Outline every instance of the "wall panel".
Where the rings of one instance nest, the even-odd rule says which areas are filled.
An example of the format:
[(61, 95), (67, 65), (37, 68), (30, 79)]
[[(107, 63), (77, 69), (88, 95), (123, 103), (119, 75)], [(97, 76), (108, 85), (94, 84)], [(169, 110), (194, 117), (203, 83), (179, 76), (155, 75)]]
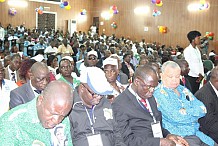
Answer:
[(10, 16), (8, 13), (9, 8), (10, 8), (7, 3), (8, 0), (7, 0), (3, 3), (0, 3), (0, 12), (1, 16), (0, 17), (0, 22), (1, 22), (3, 26), (7, 26), (10, 22), (13, 26), (21, 25), (19, 24), (25, 23), (26, 28), (35, 28), (36, 26), (36, 17), (35, 8), (41, 6), (45, 7), (49, 7), (51, 9), (46, 9), (46, 11), (55, 12), (57, 12), (57, 23), (58, 29), (64, 30), (66, 26), (65, 21), (70, 19), (74, 19), (77, 20), (78, 24), (77, 28), (80, 30), (87, 31), (89, 28), (92, 21), (91, 13), (87, 13), (85, 22), (81, 20), (80, 15), (80, 9), (84, 8), (85, 9), (89, 12), (93, 6), (93, 2), (90, 0), (68, 0), (71, 6), (70, 10), (61, 9), (58, 4), (52, 4), (36, 2), (28, 2), (28, 7), (26, 8), (15, 7), (17, 11), (17, 12), (16, 16)]
[[(216, 36), (213, 41), (210, 41), (210, 49), (217, 49), (218, 54), (218, 43), (217, 39), (218, 31), (217, 25), (218, 26), (217, 16), (218, 10), (218, 0), (208, 0), (211, 5), (209, 10), (203, 11), (193, 12), (189, 12), (187, 9), (188, 4), (195, 2), (199, 2), (201, 0), (163, 0), (163, 7), (158, 7), (152, 4), (150, 0), (94, 0), (95, 9), (99, 11), (94, 12), (94, 16), (100, 16), (100, 12), (104, 10), (109, 9), (110, 6), (114, 5), (118, 6), (119, 14), (115, 15), (109, 20), (104, 20), (103, 18), (99, 19), (105, 23), (100, 28), (100, 32), (103, 32), (103, 29), (105, 29), (105, 33), (108, 34), (114, 33), (118, 36), (130, 36), (134, 40), (140, 41), (143, 37), (148, 42), (159, 42), (162, 44), (170, 45), (174, 46), (179, 45), (185, 48), (189, 43), (186, 37), (187, 33), (191, 30), (199, 30), (204, 36), (207, 31), (214, 32)], [(149, 6), (151, 11), (147, 14), (142, 15), (138, 15), (134, 14), (134, 9), (138, 6)], [(157, 27), (162, 25), (167, 26), (168, 28), (168, 33), (164, 34), (160, 34)], [(155, 7), (163, 13), (159, 16), (155, 17), (152, 16), (152, 12)], [(115, 21), (119, 27), (115, 30), (109, 25), (114, 21)], [(144, 27), (147, 26), (149, 30), (148, 32), (144, 32)]]

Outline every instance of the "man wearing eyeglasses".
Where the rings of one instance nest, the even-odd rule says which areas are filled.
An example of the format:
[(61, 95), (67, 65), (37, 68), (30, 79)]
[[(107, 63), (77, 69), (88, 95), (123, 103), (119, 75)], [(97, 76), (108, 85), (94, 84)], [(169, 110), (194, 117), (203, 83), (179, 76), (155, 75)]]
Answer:
[(15, 89), (10, 92), (10, 104), (9, 102), (10, 108), (13, 108), (21, 104), (27, 103), (28, 102), (32, 100), (36, 97), (38, 97), (45, 88), (49, 82), (50, 81), (49, 74), (49, 70), (46, 64), (45, 64), (41, 62), (37, 62), (33, 64), (30, 70), (30, 79), (28, 82), (21, 86)]
[(87, 67), (86, 72), (83, 72), (80, 77), (81, 83), (74, 91), (74, 102), (72, 110), (69, 116), (71, 124), (71, 133), (73, 144), (75, 146), (114, 146), (119, 145), (122, 140), (115, 128), (116, 124), (113, 117), (113, 114), (110, 102), (103, 95), (109, 95), (113, 93), (113, 89), (107, 81), (104, 72), (100, 69), (96, 67)]
[(154, 89), (158, 84), (158, 79), (156, 71), (148, 65), (143, 66), (139, 66), (136, 70), (133, 77), (133, 81), (128, 88), (119, 95), (114, 101), (112, 105), (113, 110), (115, 119), (118, 125), (118, 129), (121, 133), (123, 139), (126, 145), (131, 146), (176, 146), (176, 144), (184, 145), (188, 146), (188, 144), (185, 140), (178, 136), (170, 134), (171, 133), (162, 127), (162, 116), (160, 111), (158, 111), (156, 102), (153, 96)]

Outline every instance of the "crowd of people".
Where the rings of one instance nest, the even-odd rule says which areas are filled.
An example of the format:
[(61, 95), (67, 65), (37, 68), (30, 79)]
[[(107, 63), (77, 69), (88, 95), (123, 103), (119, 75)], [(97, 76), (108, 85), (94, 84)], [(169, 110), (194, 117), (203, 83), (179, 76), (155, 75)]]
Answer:
[(22, 25), (14, 29), (11, 25), (0, 31), (0, 48), (1, 52), (0, 75), (0, 145), (40, 145), (63, 146), (71, 145), (78, 146), (176, 146), (217, 146), (218, 140), (218, 83), (218, 72), (216, 52), (212, 50), (209, 54), (202, 52), (201, 33), (197, 31), (190, 31), (187, 35), (190, 45), (184, 49), (178, 46), (174, 48), (156, 43), (147, 43), (144, 38), (138, 42), (124, 37), (118, 38), (114, 34), (110, 36), (94, 34), (90, 32), (86, 33), (80, 31), (75, 33), (71, 36), (60, 31), (27, 29)]

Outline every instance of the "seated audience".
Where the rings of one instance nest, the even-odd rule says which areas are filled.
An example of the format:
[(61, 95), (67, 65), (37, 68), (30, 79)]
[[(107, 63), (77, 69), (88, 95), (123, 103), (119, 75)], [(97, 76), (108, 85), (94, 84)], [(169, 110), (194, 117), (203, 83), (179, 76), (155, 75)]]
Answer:
[(5, 78), (15, 82), (17, 82), (19, 79), (18, 69), (20, 68), (21, 62), (21, 58), (19, 54), (14, 54), (11, 58), (11, 60), (10, 64), (6, 67), (5, 72)]
[(45, 88), (47, 85), (49, 81), (49, 71), (47, 65), (41, 62), (37, 62), (33, 64), (30, 70), (30, 79), (28, 82), (21, 86), (15, 89), (10, 92), (10, 104), (9, 102), (10, 108), (13, 108), (21, 104), (22, 104), (26, 103), (30, 101), (41, 94), (41, 93)]
[(70, 111), (72, 107), (73, 101), (73, 92), (69, 85), (61, 81), (53, 81), (46, 87), (43, 93), (33, 100), (25, 104), (19, 106), (9, 111), (3, 115), (0, 119), (0, 146), (21, 145), (35, 146), (37, 145), (44, 146), (48, 146), (53, 144), (55, 140), (52, 133), (56, 128), (56, 127), (63, 126), (65, 140), (68, 142), (64, 143), (69, 146), (72, 146), (72, 142), (70, 134), (70, 126), (69, 119), (67, 116)]
[(179, 136), (174, 135), (162, 127), (162, 119), (161, 112), (157, 110), (156, 102), (153, 96), (154, 89), (158, 84), (158, 79), (157, 74), (154, 69), (149, 66), (145, 65), (146, 66), (139, 66), (136, 70), (133, 77), (133, 81), (128, 88), (119, 95), (113, 102), (112, 107), (114, 114), (114, 118), (118, 125), (118, 129), (121, 133), (122, 137), (124, 141), (127, 146), (176, 146), (176, 142), (178, 144), (189, 146), (187, 142)]
[(35, 63), (37, 62), (33, 59), (25, 59), (27, 60), (23, 60), (20, 67), (18, 71), (20, 80), (17, 82), (15, 83), (19, 86), (21, 86), (26, 83), (30, 80), (30, 69), (34, 63)]
[(71, 46), (68, 44), (67, 39), (63, 39), (62, 42), (62, 43), (58, 48), (57, 54), (66, 55), (72, 56), (74, 53)]
[(75, 87), (79, 85), (80, 81), (75, 77), (72, 76), (72, 73), (74, 69), (74, 67), (71, 63), (70, 60), (66, 59), (62, 59), (59, 63), (59, 72), (61, 76), (60, 77), (58, 80), (61, 80), (67, 83), (74, 89), (75, 89)]
[(6, 112), (9, 110), (10, 93), (10, 91), (16, 88), (17, 88), (16, 82), (15, 84), (14, 82), (7, 79), (4, 79), (4, 70), (5, 70), (3, 66), (2, 62), (0, 62), (0, 88), (1, 86), (0, 91), (0, 117)]
[(133, 77), (134, 71), (134, 67), (132, 63), (130, 63), (131, 57), (131, 55), (129, 54), (125, 54), (123, 57), (122, 68), (121, 69), (123, 72), (124, 73), (127, 75), (129, 80), (131, 81), (132, 79), (131, 78)]
[(176, 60), (176, 62), (179, 66), (181, 70), (180, 83), (180, 85), (184, 86), (190, 90), (191, 91), (192, 91), (190, 82), (189, 81), (187, 78), (188, 74), (190, 70), (188, 62), (184, 59), (180, 59)]
[(199, 146), (209, 145), (211, 146), (215, 145), (214, 141), (208, 136), (199, 130), (199, 126), (198, 119), (205, 116), (206, 112), (206, 108), (203, 103), (196, 98), (186, 87), (180, 85), (180, 78), (181, 70), (178, 64), (172, 61), (168, 61), (163, 64), (161, 77), (162, 81), (156, 89), (154, 93), (155, 98), (158, 106), (158, 110), (162, 112), (163, 122), (163, 126), (169, 131), (173, 134), (179, 135), (185, 138), (189, 142), (190, 146), (198, 145)]
[(96, 66), (98, 62), (98, 57), (97, 59), (98, 56), (96, 51), (92, 50), (88, 52), (85, 58), (83, 64), (82, 62), (79, 68), (80, 73), (81, 72), (85, 70), (86, 70), (87, 67), (91, 67)]
[(199, 100), (203, 102), (207, 109), (207, 111), (206, 115), (198, 120), (198, 121), (200, 124), (200, 131), (204, 132), (205, 134), (209, 136), (217, 143), (218, 143), (218, 115), (217, 117), (218, 111), (218, 71), (218, 67), (215, 67), (211, 72), (211, 76), (209, 82), (208, 82), (200, 89), (195, 93), (195, 95)]
[(71, 112), (69, 116), (71, 124), (71, 134), (74, 146), (88, 146), (92, 145), (107, 146), (121, 146), (122, 140), (117, 130), (115, 121), (114, 120), (110, 102), (103, 96), (112, 94), (113, 90), (107, 80), (103, 71), (96, 67), (87, 67), (87, 70), (81, 74), (81, 84), (75, 89), (73, 94), (74, 96), (74, 104)]
[(122, 68), (121, 60), (120, 59), (118, 55), (117, 54), (113, 54), (109, 57), (112, 58), (117, 59), (118, 63), (118, 70), (119, 72), (117, 77), (117, 81), (122, 84), (125, 85), (129, 84), (128, 80), (128, 76), (122, 72), (121, 68)]
[(114, 95), (110, 95), (110, 96), (108, 95), (107, 97), (110, 101), (111, 102), (122, 92), (126, 89), (125, 88), (122, 84), (117, 81), (117, 77), (119, 72), (118, 67), (118, 63), (117, 59), (112, 58), (108, 58), (103, 61), (103, 69), (105, 73), (105, 75), (107, 79), (107, 80), (113, 88)]
[(8, 55), (4, 57), (4, 62), (3, 63), (5, 68), (10, 64), (11, 60), (11, 57), (12, 56)]
[(58, 66), (58, 59), (55, 55), (51, 55), (48, 57), (47, 64), (48, 68), (51, 73), (55, 76), (56, 74), (56, 70)]

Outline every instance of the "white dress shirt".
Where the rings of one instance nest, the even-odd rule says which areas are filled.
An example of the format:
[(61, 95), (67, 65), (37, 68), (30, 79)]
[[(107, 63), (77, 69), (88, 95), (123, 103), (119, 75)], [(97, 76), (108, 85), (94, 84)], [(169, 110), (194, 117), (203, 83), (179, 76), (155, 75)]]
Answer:
[(12, 81), (5, 79), (2, 81), (2, 88), (0, 88), (0, 118), (1, 116), (2, 115), (9, 110), (10, 93), (10, 91), (18, 87), (16, 83)]
[(196, 48), (192, 48), (194, 47), (190, 44), (189, 46), (185, 48), (184, 53), (185, 60), (188, 62), (190, 70), (188, 75), (192, 77), (199, 77), (199, 73), (203, 75), (201, 76), (204, 76), (204, 72), (203, 63), (201, 59), (201, 54), (198, 48), (197, 49), (197, 45)]

